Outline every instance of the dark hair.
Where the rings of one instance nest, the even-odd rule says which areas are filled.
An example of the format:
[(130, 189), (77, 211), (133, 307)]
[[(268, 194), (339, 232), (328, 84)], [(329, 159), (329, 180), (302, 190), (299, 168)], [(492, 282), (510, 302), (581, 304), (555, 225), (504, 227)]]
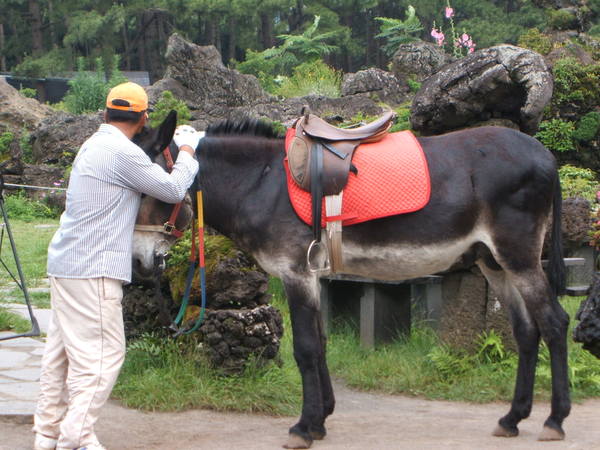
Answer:
[(146, 111), (139, 112), (131, 111), (127, 111), (109, 108), (106, 108), (106, 120), (108, 123), (113, 122), (119, 122), (138, 123), (142, 115), (146, 113)]

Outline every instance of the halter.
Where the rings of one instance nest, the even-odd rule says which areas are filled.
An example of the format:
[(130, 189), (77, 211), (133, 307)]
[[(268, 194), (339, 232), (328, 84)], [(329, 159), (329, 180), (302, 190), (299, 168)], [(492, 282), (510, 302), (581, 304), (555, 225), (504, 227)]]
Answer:
[[(140, 225), (136, 224), (134, 230), (137, 231), (160, 232), (178, 238), (182, 236), (183, 232), (177, 229), (175, 225), (183, 202), (180, 202), (175, 204), (171, 213), (167, 221), (162, 225)], [(171, 173), (174, 166), (174, 164), (168, 145), (162, 153), (166, 163), (167, 172)]]

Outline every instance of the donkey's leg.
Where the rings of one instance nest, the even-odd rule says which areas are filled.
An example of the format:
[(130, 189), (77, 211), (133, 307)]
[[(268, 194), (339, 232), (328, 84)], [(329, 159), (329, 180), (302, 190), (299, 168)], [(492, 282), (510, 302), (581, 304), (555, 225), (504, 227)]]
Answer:
[[(319, 361), (319, 372), (321, 384), (323, 408), (323, 416), (324, 420), (333, 413), (335, 405), (335, 399), (332, 385), (326, 359), (326, 355), (327, 337), (323, 329), (321, 316), (318, 321), (319, 329), (319, 333), (321, 337), (321, 353)], [(323, 439), (326, 434), (326, 430), (323, 424), (321, 431), (316, 429), (311, 431), (312, 439)]]
[(553, 296), (545, 275), (540, 266), (533, 270), (523, 272), (512, 280), (513, 284), (519, 291), (525, 300), (528, 310), (538, 326), (542, 339), (546, 342), (550, 354), (552, 378), (552, 391), (551, 414), (545, 422), (543, 430), (539, 437), (540, 440), (563, 440), (565, 435), (562, 425), (564, 419), (569, 415), (571, 406), (569, 391), (568, 368), (567, 334), (569, 322), (569, 316), (559, 303), (557, 298)]
[(523, 419), (528, 417), (532, 409), (535, 372), (538, 355), (540, 335), (536, 324), (532, 321), (519, 293), (507, 280), (506, 273), (498, 266), (493, 270), (481, 261), (477, 261), (479, 266), (489, 283), (502, 297), (503, 302), (507, 306), (514, 337), (517, 344), (519, 359), (514, 394), (509, 413), (500, 419), (492, 435), (504, 437), (510, 437), (517, 436), (519, 432), (517, 425)]
[[(302, 412), (299, 422), (290, 428), (290, 433), (286, 448), (309, 448), (312, 443), (314, 437), (320, 438), (325, 435), (324, 419), (326, 415), (324, 401), (324, 397), (332, 403), (333, 395), (325, 364), (324, 343), (321, 328), (321, 322), (318, 304), (318, 282), (316, 277), (309, 276), (305, 278), (298, 278), (284, 279), (284, 284), (290, 310), (293, 335), (294, 356), (301, 374), (303, 391), (303, 403)], [(327, 374), (327, 380), (321, 379)]]

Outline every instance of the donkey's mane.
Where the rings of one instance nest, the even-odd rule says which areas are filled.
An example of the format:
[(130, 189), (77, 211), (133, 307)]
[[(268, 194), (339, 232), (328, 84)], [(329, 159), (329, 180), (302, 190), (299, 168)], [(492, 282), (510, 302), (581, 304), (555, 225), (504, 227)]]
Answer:
[(263, 120), (251, 118), (245, 118), (241, 120), (232, 120), (230, 119), (213, 124), (208, 127), (206, 131), (206, 136), (241, 135), (249, 135), (270, 138), (279, 138), (283, 137), (275, 130), (273, 123)]

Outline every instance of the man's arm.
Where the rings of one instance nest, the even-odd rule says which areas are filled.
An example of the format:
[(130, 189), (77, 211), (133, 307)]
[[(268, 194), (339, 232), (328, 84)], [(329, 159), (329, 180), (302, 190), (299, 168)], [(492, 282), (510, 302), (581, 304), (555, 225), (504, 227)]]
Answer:
[(193, 155), (193, 151), (181, 151), (171, 173), (167, 172), (157, 164), (152, 163), (150, 159), (140, 148), (139, 151), (126, 151), (117, 153), (117, 161), (114, 169), (116, 180), (125, 186), (168, 203), (177, 203), (183, 199), (198, 170), (198, 164)]

